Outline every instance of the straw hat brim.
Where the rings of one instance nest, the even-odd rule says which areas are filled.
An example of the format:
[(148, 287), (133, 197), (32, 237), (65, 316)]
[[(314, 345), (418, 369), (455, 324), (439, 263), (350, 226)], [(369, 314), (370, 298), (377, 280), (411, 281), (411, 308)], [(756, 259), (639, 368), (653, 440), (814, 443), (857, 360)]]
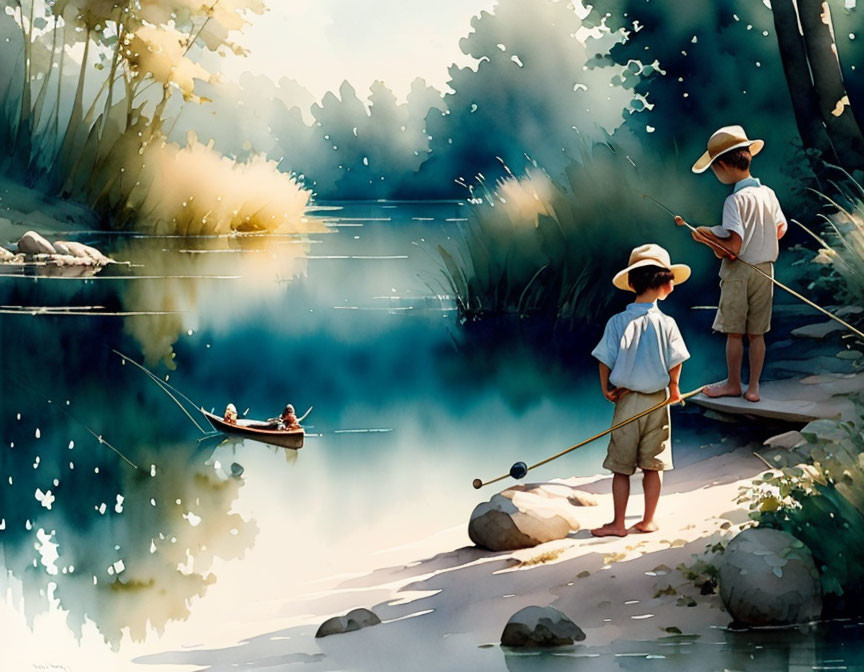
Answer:
[(764, 147), (764, 141), (760, 139), (755, 140), (744, 140), (727, 148), (722, 152), (712, 157), (710, 151), (706, 151), (697, 161), (692, 167), (692, 172), (700, 174), (706, 171), (714, 161), (725, 153), (734, 149), (745, 147), (749, 147), (752, 156), (758, 154)]
[[(643, 259), (629, 266), (615, 275), (613, 279), (613, 285), (617, 288), (626, 291), (634, 291), (629, 284), (629, 272), (634, 269), (646, 266), (664, 266), (656, 260), (650, 259)], [(667, 268), (673, 273), (674, 284), (679, 285), (686, 281), (691, 275), (691, 268), (684, 264), (673, 264)]]

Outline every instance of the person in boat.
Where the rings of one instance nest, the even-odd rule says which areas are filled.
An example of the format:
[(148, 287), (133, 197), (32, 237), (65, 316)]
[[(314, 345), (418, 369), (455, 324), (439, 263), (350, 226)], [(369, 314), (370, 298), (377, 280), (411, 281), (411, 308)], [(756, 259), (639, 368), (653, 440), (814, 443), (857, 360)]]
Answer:
[(237, 424), (238, 416), (237, 410), (233, 403), (229, 403), (226, 408), (224, 414), (223, 419), (225, 423), (232, 424)]
[(281, 415), (276, 418), (271, 418), (269, 421), (271, 428), (284, 431), (291, 431), (300, 429), (301, 427), (296, 415), (293, 405), (287, 404)]

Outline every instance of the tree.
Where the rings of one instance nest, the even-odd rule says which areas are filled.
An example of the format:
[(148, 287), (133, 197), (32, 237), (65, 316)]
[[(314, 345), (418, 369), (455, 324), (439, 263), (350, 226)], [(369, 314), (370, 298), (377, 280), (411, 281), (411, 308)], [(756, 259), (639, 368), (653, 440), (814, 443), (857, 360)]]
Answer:
[(501, 0), (491, 13), (485, 11), (472, 19), (472, 32), (459, 43), (462, 51), (476, 60), (476, 67), (451, 68), (449, 85), (453, 92), (445, 96), (446, 114), (431, 113), (427, 120), (433, 156), (423, 170), (438, 174), (445, 185), (458, 178), (470, 183), (476, 174), (503, 174), (499, 161), (521, 171), (527, 159), (536, 161), (557, 176), (593, 142), (604, 138), (621, 124), (633, 100), (632, 92), (612, 84), (614, 78), (622, 74), (622, 67), (607, 62), (588, 67), (595, 50), (605, 51), (616, 38), (601, 25), (592, 33), (583, 26), (579, 11), (567, 0)]

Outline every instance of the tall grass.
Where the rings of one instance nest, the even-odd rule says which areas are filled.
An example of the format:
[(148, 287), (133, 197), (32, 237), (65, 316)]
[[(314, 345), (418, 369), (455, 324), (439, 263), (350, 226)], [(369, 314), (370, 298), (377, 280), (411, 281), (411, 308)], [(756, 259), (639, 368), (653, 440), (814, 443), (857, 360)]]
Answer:
[(836, 196), (822, 195), (831, 209), (830, 213), (820, 215), (824, 225), (820, 236), (803, 226), (820, 244), (821, 248), (814, 261), (828, 266), (837, 274), (832, 284), (836, 295), (839, 299), (851, 305), (864, 306), (864, 187), (850, 176), (845, 182), (833, 184), (837, 192)]
[(629, 158), (604, 144), (567, 171), (566, 184), (558, 184), (540, 169), (530, 168), (523, 177), (509, 176), (490, 189), (481, 181), (471, 190), (475, 197), (469, 219), (456, 248), (438, 247), (445, 287), (455, 298), (462, 321), (472, 321), (499, 315), (550, 317), (572, 326), (597, 320), (608, 309), (616, 291), (610, 281), (617, 270), (625, 266), (631, 248), (647, 242), (656, 242), (676, 250), (687, 243), (670, 220), (641, 197), (645, 187), (662, 188), (656, 177), (638, 174)]

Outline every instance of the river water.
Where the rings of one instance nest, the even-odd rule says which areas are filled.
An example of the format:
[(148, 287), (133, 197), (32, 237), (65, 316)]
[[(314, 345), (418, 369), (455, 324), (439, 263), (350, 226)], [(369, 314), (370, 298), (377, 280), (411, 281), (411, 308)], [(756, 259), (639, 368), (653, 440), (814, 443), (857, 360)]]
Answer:
[[(193, 239), (87, 232), (69, 234), (130, 264), (109, 266), (93, 277), (12, 272), (0, 277), (0, 353), (3, 372), (0, 408), (0, 535), (8, 625), (16, 615), (74, 660), (78, 637), (95, 659), (117, 669), (132, 654), (261, 632), (285, 619), (277, 606), (326, 578), (382, 566), (382, 553), (464, 525), (472, 508), (490, 494), (472, 490), (471, 479), (496, 477), (518, 459), (534, 462), (608, 426), (612, 410), (597, 390), (596, 367), (589, 355), (603, 325), (537, 336), (526, 329), (462, 328), (443, 281), (435, 245), (454, 246), (468, 213), (464, 203), (330, 203), (310, 215), (320, 231), (308, 234)], [(288, 401), (301, 413), (310, 407), (305, 448), (292, 452), (255, 443), (210, 441), (144, 373), (119, 359), (113, 348), (140, 362), (199, 404), (220, 414), (229, 401), (253, 417), (275, 416)], [(688, 336), (694, 360), (684, 368), (684, 389), (718, 377), (723, 370), (716, 341)], [(606, 445), (600, 441), (544, 469), (547, 478), (598, 473)], [(677, 292), (663, 309), (707, 334), (708, 313), (687, 312), (700, 295)], [(680, 437), (696, 431), (696, 419), (682, 422)], [(26, 641), (10, 655), (34, 655)], [(507, 669), (524, 669), (520, 658), (507, 658)], [(31, 664), (54, 664), (50, 657)]]

